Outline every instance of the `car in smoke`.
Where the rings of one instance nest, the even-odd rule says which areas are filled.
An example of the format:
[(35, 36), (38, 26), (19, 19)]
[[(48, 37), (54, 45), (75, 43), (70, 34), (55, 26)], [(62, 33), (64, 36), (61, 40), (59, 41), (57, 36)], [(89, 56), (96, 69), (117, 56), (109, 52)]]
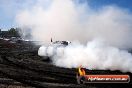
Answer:
[(65, 47), (69, 45), (71, 42), (67, 41), (55, 41), (53, 42), (51, 37), (51, 44), (48, 46), (41, 46), (38, 51), (38, 55), (41, 56), (45, 56), (52, 57), (56, 55), (62, 55), (63, 52)]

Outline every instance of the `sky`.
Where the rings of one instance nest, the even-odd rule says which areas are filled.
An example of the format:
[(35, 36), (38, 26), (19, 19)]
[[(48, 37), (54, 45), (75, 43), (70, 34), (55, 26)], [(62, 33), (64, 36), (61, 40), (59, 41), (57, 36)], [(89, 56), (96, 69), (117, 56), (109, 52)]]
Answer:
[[(34, 5), (35, 3), (35, 2), (39, 1), (43, 3), (44, 0), (0, 0), (0, 4), (1, 2), (0, 7), (0, 29), (5, 30), (7, 30), (11, 28), (12, 27), (17, 27), (17, 25), (15, 21), (16, 16), (19, 12), (21, 10), (25, 9), (29, 8), (28, 9)], [(79, 2), (80, 4), (84, 2), (88, 2), (86, 3), (89, 4), (90, 8), (95, 9), (95, 10), (98, 9), (102, 8), (103, 6), (110, 5), (118, 6), (118, 7), (128, 10), (131, 14), (132, 10), (132, 4), (131, 6), (132, 0), (79, 0)], [(49, 0), (45, 0), (47, 1)]]

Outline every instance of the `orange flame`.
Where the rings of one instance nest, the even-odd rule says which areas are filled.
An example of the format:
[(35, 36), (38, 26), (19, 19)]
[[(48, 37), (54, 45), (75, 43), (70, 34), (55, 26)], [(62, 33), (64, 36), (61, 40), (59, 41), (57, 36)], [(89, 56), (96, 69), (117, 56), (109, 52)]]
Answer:
[(86, 75), (86, 73), (84, 69), (83, 69), (81, 65), (78, 69), (79, 75), (82, 76)]

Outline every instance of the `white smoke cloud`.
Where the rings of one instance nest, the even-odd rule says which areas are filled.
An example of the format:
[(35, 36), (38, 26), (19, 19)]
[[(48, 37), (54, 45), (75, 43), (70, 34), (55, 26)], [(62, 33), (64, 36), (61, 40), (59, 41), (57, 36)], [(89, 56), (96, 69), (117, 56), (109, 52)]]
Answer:
[(65, 48), (63, 52), (62, 56), (57, 56), (61, 54), (56, 54), (56, 57), (54, 58), (53, 59), (54, 64), (59, 66), (66, 67), (70, 67), (68, 68), (75, 67), (79, 67), (81, 65), (84, 67), (92, 69), (105, 69), (116, 70), (120, 70), (125, 72), (130, 71), (128, 72), (132, 72), (132, 55), (129, 53), (123, 50), (119, 50), (118, 48), (110, 46), (101, 41), (97, 40), (92, 40), (94, 41), (88, 42), (86, 46), (82, 45), (71, 45)]
[(50, 42), (49, 41), (52, 36), (54, 40), (70, 40), (68, 41), (78, 40), (83, 43), (88, 43), (86, 42), (90, 40), (98, 37), (103, 38), (109, 43), (112, 45), (122, 48), (128, 48), (132, 47), (132, 42), (130, 38), (132, 34), (132, 29), (131, 31), (132, 25), (132, 15), (128, 11), (118, 7), (114, 6), (107, 6), (101, 8), (101, 9), (94, 11), (96, 10), (91, 9), (88, 5), (84, 4), (75, 4), (75, 2), (71, 0), (64, 0), (66, 1), (60, 0), (54, 0), (50, 2), (47, 0), (42, 1), (48, 2), (49, 7), (44, 5), (46, 4), (42, 4), (41, 0), (38, 0), (38, 4), (36, 1), (36, 5), (32, 6), (32, 8), (23, 10), (18, 13), (16, 18), (17, 22), (24, 29), (23, 31), (25, 35), (28, 30), (26, 29), (33, 29), (31, 30), (30, 30), (32, 37), (34, 40), (38, 40), (46, 42)]
[[(111, 46), (105, 46), (105, 44), (101, 46), (100, 47), (100, 43), (96, 42), (88, 43), (88, 45), (84, 47), (85, 46), (81, 45), (70, 46), (65, 49), (64, 50), (64, 54), (65, 55), (60, 58), (54, 58), (53, 60), (56, 65), (58, 65), (62, 66), (62, 65), (58, 63), (63, 63), (63, 66), (70, 67), (75, 67), (81, 64), (81, 62), (84, 66), (88, 67), (92, 67), (100, 69), (119, 69), (124, 70), (131, 67), (131, 65), (130, 65), (132, 57), (128, 52), (117, 49), (120, 48), (126, 48), (124, 49), (132, 48), (132, 43), (131, 39), (132, 33), (131, 27), (132, 29), (132, 14), (127, 11), (126, 9), (120, 8), (116, 6), (105, 6), (97, 10), (95, 10), (91, 9), (89, 5), (76, 3), (72, 0), (49, 0), (51, 1), (45, 0), (38, 0), (38, 2), (33, 6), (27, 9), (21, 11), (17, 14), (16, 19), (17, 22), (23, 29), (24, 36), (27, 32), (29, 28), (32, 36), (32, 39), (42, 41), (45, 43), (49, 42), (51, 37), (53, 37), (53, 40), (67, 40), (72, 41), (76, 40), (84, 44), (96, 38), (101, 38), (106, 41), (105, 42), (109, 44)], [(48, 5), (44, 4), (48, 2)], [(125, 65), (129, 63), (129, 66)], [(72, 60), (69, 58), (73, 58)], [(115, 63), (116, 61), (117, 59), (117, 63)], [(131, 71), (131, 69), (128, 70)], [(74, 62), (75, 64), (72, 63)]]
[(79, 43), (75, 42), (72, 43), (66, 47), (61, 47), (51, 46), (47, 47), (43, 46), (39, 48), (38, 53), (41, 56), (48, 56), (52, 57), (53, 64), (58, 66), (71, 68), (75, 68), (81, 66), (81, 65), (86, 68), (91, 69), (97, 69), (114, 70), (120, 70), (124, 72), (132, 72), (132, 55), (126, 51), (125, 50), (121, 50), (115, 47), (111, 46), (104, 41), (97, 39), (92, 41), (91, 41), (86, 44), (88, 45), (83, 45)]

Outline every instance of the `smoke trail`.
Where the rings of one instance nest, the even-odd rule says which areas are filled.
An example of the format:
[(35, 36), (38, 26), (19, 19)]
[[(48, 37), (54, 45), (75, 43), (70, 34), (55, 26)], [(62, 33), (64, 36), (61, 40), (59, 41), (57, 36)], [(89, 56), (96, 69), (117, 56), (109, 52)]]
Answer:
[(71, 45), (65, 48), (63, 52), (64, 52), (62, 56), (59, 55), (61, 54), (57, 54), (55, 58), (53, 58), (54, 65), (55, 64), (59, 66), (68, 67), (70, 68), (73, 67), (79, 67), (81, 65), (89, 69), (106, 69), (115, 70), (119, 70), (127, 72), (127, 71), (132, 72), (132, 55), (126, 51), (122, 50), (117, 49), (119, 48), (113, 47), (108, 45), (104, 42), (96, 40), (92, 40), (94, 41), (88, 42), (86, 46), (82, 45)]
[[(94, 40), (89, 42), (88, 41), (87, 45), (77, 44), (79, 43), (73, 43), (66, 47), (60, 47), (56, 48), (53, 46), (47, 47), (47, 51), (45, 48), (46, 47), (40, 47), (39, 51), (38, 51), (40, 56), (46, 55), (46, 54), (51, 57), (52, 57), (53, 64), (57, 65), (57, 66), (73, 68), (78, 67), (81, 65), (86, 68), (91, 69), (115, 70), (120, 70), (124, 72), (132, 72), (132, 55), (126, 51), (125, 50), (121, 50), (115, 47), (113, 47), (107, 44), (103, 41), (99, 40)], [(54, 48), (56, 52), (54, 52), (53, 54)]]
[[(132, 33), (131, 27), (132, 29), (132, 14), (127, 11), (126, 9), (120, 8), (116, 6), (105, 6), (97, 10), (93, 10), (90, 6), (85, 3), (83, 4), (76, 3), (75, 1), (71, 0), (49, 0), (51, 1), (43, 0), (38, 0), (35, 5), (31, 7), (21, 11), (17, 14), (16, 19), (17, 23), (23, 28), (22, 33), (23, 31), (24, 36), (28, 33), (30, 32), (33, 40), (42, 41), (45, 43), (49, 42), (51, 37), (55, 40), (68, 40), (72, 42), (76, 40), (83, 44), (80, 44), (76, 43), (72, 45), (68, 46), (64, 48), (56, 48), (57, 52), (59, 51), (60, 54), (58, 54), (52, 58), (54, 64), (59, 65), (57, 66), (71, 67), (75, 67), (81, 64), (88, 68), (106, 69), (110, 69), (112, 70), (116, 69), (126, 71), (130, 71), (132, 72), (131, 68), (132, 58), (131, 54), (124, 50), (120, 50), (119, 48), (124, 49), (132, 48), (132, 43), (131, 39)], [(97, 41), (88, 42), (96, 38), (100, 38), (106, 41), (104, 42), (106, 43), (96, 42)], [(44, 46), (39, 49), (39, 54), (42, 55), (46, 55), (44, 53), (46, 49)], [(55, 47), (50, 47), (50, 51), (49, 49), (48, 51), (50, 55), (51, 53), (54, 48)], [(48, 6), (44, 4), (48, 3)], [(109, 46), (105, 45), (105, 43), (109, 45)], [(44, 1), (43, 5), (42, 1)], [(87, 46), (84, 45), (87, 44)], [(65, 52), (60, 52), (63, 51)]]

